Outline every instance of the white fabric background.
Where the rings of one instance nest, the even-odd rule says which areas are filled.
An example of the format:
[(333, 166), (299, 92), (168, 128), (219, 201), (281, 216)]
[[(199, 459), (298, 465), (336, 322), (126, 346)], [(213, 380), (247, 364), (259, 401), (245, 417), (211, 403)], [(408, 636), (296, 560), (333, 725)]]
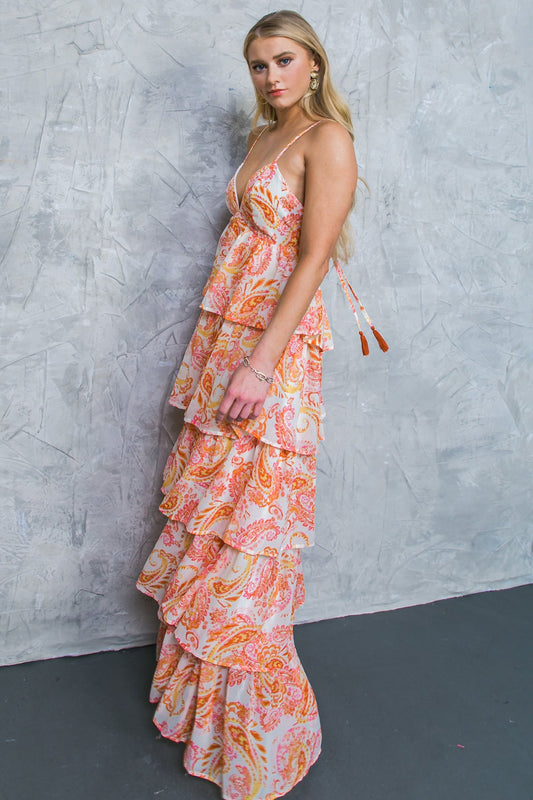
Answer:
[[(210, 268), (217, 238), (227, 218), (222, 192), (242, 156), (252, 108), (252, 93), (240, 50), (244, 34), (257, 17), (278, 6), (244, 0), (163, 2), (159, 0), (37, 0), (31, 4), (13, 1), (2, 3), (0, 269), (2, 485), (1, 544), (2, 659), (5, 663), (140, 644), (154, 639), (155, 605), (135, 592), (134, 581), (164, 522), (157, 510), (162, 466), (179, 426), (179, 415), (165, 405), (175, 371), (195, 321), (201, 288)], [(392, 349), (361, 358), (354, 320), (332, 274), (324, 286), (337, 346), (325, 364), (326, 440), (320, 455), (317, 506), (317, 546), (305, 554), (307, 602), (298, 620), (312, 620), (406, 605), (533, 581), (531, 514), (532, 338), (530, 242), (531, 158), (526, 131), (532, 130), (531, 25), (527, 0), (453, 0), (435, 5), (422, 0), (303, 1), (296, 7), (314, 24), (330, 52), (335, 76), (355, 115), (357, 156), (371, 193), (360, 191), (354, 221), (358, 250), (348, 272)]]

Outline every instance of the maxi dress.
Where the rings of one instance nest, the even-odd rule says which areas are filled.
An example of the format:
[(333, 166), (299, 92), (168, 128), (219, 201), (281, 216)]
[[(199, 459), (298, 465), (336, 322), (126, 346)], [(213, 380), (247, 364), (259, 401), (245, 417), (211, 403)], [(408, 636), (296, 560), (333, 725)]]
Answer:
[(218, 783), (226, 800), (272, 800), (287, 793), (307, 772), (320, 753), (321, 730), (315, 697), (295, 649), (293, 637), (294, 611), (305, 601), (300, 551), (313, 543), (317, 444), (322, 437), (321, 354), (332, 347), (331, 331), (319, 288), (279, 360), (261, 415), (254, 420), (216, 422), (215, 414), (234, 369), (250, 354), (268, 323), (297, 260), (303, 207), (285, 182), (277, 161), (298, 136), (270, 163), (251, 176), (239, 205), (235, 175), (227, 188), (227, 203), (232, 216), (220, 239), (213, 270), (204, 289), (200, 317), (185, 354), (169, 402), (185, 411), (185, 423), (164, 469), (162, 511), (169, 519), (139, 578), (137, 587), (159, 603), (160, 628), (157, 647), (158, 661), (149, 698), (157, 705), (153, 720), (165, 738), (185, 742), (184, 765), (189, 773)]

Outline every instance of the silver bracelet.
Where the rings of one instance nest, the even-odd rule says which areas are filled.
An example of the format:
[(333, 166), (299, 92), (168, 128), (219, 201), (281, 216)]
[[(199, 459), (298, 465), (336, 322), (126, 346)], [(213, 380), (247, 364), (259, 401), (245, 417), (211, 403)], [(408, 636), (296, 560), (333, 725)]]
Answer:
[(261, 372), (257, 370), (251, 365), (247, 356), (243, 358), (242, 364), (253, 372), (258, 380), (266, 382), (269, 384), (272, 384), (274, 380), (274, 377), (270, 377)]

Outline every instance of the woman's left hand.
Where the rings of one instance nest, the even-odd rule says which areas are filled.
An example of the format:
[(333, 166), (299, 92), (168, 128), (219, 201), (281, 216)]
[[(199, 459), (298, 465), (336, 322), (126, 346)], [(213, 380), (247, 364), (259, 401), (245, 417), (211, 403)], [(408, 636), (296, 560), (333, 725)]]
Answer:
[(257, 418), (261, 412), (270, 386), (266, 381), (259, 380), (249, 368), (241, 364), (236, 369), (231, 377), (222, 400), (216, 414), (216, 421), (220, 422), (225, 418), (230, 422)]

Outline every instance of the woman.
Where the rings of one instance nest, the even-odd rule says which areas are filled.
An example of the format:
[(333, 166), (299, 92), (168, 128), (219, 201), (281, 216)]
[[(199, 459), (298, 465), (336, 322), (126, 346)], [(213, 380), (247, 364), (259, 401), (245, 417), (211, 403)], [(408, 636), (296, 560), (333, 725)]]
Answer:
[(232, 216), (219, 242), (214, 268), (204, 290), (201, 315), (181, 365), (170, 402), (186, 410), (184, 427), (166, 464), (161, 509), (170, 518), (140, 577), (138, 588), (158, 601), (161, 626), (151, 701), (158, 703), (154, 720), (165, 737), (186, 743), (184, 762), (189, 773), (217, 782), (227, 800), (271, 800), (287, 793), (307, 772), (320, 753), (321, 732), (315, 699), (294, 647), (292, 628), (294, 612), (304, 599), (300, 549), (313, 543), (316, 446), (322, 436), (321, 357), (331, 346), (330, 330), (319, 287), (332, 257), (346, 249), (345, 221), (352, 205), (357, 178), (349, 111), (331, 85), (327, 56), (313, 29), (295, 12), (282, 11), (265, 16), (250, 31), (243, 46), (257, 98), (257, 115), (268, 123), (251, 131), (247, 157), (228, 186), (227, 199)]

